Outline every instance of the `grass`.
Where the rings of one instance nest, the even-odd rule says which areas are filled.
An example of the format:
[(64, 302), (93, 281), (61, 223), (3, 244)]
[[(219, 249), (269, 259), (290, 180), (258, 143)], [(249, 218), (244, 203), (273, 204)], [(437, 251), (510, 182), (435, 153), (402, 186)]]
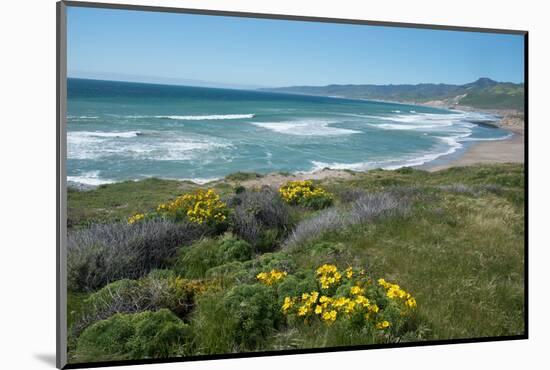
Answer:
[[(366, 263), (372, 275), (395, 281), (414, 293), (419, 305), (419, 312), (430, 325), (430, 339), (450, 339), (520, 334), (524, 332), (523, 319), (523, 231), (523, 215), (520, 209), (497, 197), (477, 198), (460, 195), (442, 194), (435, 205), (420, 206), (413, 213), (403, 217), (397, 217), (336, 234), (323, 235), (322, 240), (346, 245), (346, 253), (340, 260), (354, 259)], [(313, 268), (310, 258), (301, 258), (301, 253), (295, 254), (295, 260), (300, 261), (303, 268)]]
[[(376, 343), (387, 340), (414, 341), (524, 334), (524, 166), (519, 164), (500, 164), (457, 168), (432, 173), (407, 168), (393, 171), (376, 170), (357, 174), (349, 179), (328, 179), (315, 182), (335, 195), (334, 206), (317, 212), (297, 206), (290, 207), (288, 232), (275, 234), (273, 253), (258, 250), (242, 259), (219, 259), (218, 266), (198, 269), (191, 277), (209, 282), (215, 289), (197, 297), (195, 308), (183, 320), (190, 325), (189, 343), (185, 343), (185, 353), (207, 354), (249, 350), (273, 350)], [(275, 268), (300, 276), (324, 263), (333, 263), (343, 268), (350, 265), (364, 267), (369, 276), (397, 283), (417, 298), (418, 309), (406, 332), (399, 338), (382, 338), (371, 332), (352, 332), (342, 325), (325, 326), (286, 323), (278, 318), (276, 306), (266, 311), (267, 293), (257, 287), (255, 274)], [(70, 192), (69, 207), (78, 218), (78, 227), (99, 221), (111, 222), (152, 207), (198, 185), (152, 179), (139, 182), (107, 185), (88, 192)], [(196, 251), (196, 258), (181, 258), (171, 268), (176, 271), (191, 271), (187, 265), (201, 256), (203, 240), (179, 251), (189, 256)], [(75, 321), (87, 295), (71, 293), (69, 301), (69, 325)], [(229, 200), (235, 189), (223, 181), (212, 185)], [(220, 253), (224, 235), (209, 241), (212, 254)], [(259, 200), (249, 207), (254, 215), (261, 215), (266, 203)], [(240, 200), (230, 207), (245, 204), (242, 192), (233, 199)], [(306, 280), (298, 280), (296, 284), (309, 284)]]
[[(80, 191), (69, 189), (68, 194), (68, 228), (86, 226), (95, 223), (102, 223), (118, 221), (125, 221), (131, 215), (148, 210), (153, 210), (160, 204), (199, 187), (198, 185), (187, 181), (163, 180), (155, 178), (143, 180), (101, 185), (96, 189), (89, 191)], [(214, 183), (213, 187), (223, 194), (232, 191), (232, 187), (224, 183)]]
[(89, 293), (84, 293), (70, 292), (67, 296), (67, 324), (70, 328), (78, 319), (85, 310), (85, 306), (84, 302), (89, 295)]

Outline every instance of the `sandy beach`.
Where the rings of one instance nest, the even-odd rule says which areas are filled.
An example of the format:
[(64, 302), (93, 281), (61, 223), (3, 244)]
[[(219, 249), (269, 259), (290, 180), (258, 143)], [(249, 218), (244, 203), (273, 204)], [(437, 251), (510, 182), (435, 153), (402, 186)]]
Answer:
[(503, 119), (498, 126), (513, 133), (509, 139), (497, 141), (480, 142), (472, 144), (463, 155), (447, 163), (433, 166), (429, 166), (425, 169), (432, 172), (458, 166), (467, 166), (477, 164), (502, 163), (524, 163), (525, 145), (524, 127), (523, 118), (518, 118), (517, 115), (505, 114)]

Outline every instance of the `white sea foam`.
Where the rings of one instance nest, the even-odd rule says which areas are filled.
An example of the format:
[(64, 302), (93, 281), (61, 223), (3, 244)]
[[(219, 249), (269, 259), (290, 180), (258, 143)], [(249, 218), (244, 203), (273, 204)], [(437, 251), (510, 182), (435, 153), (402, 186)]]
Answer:
[(99, 176), (100, 171), (89, 171), (91, 172), (86, 172), (76, 176), (67, 176), (67, 182), (74, 182), (83, 184), (88, 185), (93, 185), (95, 186), (115, 182), (114, 180), (101, 178)]
[(68, 133), (68, 147), (67, 153), (69, 159), (92, 160), (103, 159), (116, 156), (118, 158), (141, 160), (176, 161), (185, 161), (201, 158), (210, 151), (231, 147), (232, 144), (221, 139), (200, 135), (192, 137), (182, 137), (170, 132), (165, 132), (144, 136), (144, 140), (134, 140), (128, 139), (141, 135), (140, 131), (122, 132), (90, 132), (74, 131)]
[(69, 115), (68, 114), (67, 119), (75, 121), (82, 120), (93, 120), (99, 118), (98, 116), (84, 116), (86, 115), (78, 116), (73, 116)]
[(442, 123), (440, 124), (425, 125), (419, 124), (415, 125), (407, 124), (372, 124), (370, 125), (382, 129), (393, 130), (420, 130), (420, 131), (432, 129), (437, 129), (452, 126), (452, 123)]
[(426, 113), (406, 114), (400, 114), (385, 116), (362, 116), (370, 119), (369, 126), (380, 129), (387, 130), (410, 130), (428, 132), (440, 132), (440, 131), (452, 133), (471, 133), (476, 121), (491, 121), (495, 119), (495, 116), (471, 112), (465, 112), (453, 111), (453, 113), (447, 114)]
[(156, 160), (167, 161), (185, 161), (194, 159), (210, 151), (218, 149), (231, 147), (232, 145), (228, 143), (213, 141), (181, 140), (179, 141), (167, 142), (157, 145), (158, 149), (153, 153), (148, 154), (148, 158)]
[(452, 154), (464, 146), (459, 142), (465, 140), (472, 133), (465, 133), (447, 137), (436, 137), (441, 141), (446, 144), (446, 149), (441, 151), (428, 152), (415, 154), (400, 158), (392, 158), (353, 163), (344, 163), (332, 162), (332, 163), (316, 161), (311, 162), (313, 166), (310, 172), (314, 172), (324, 168), (339, 169), (344, 169), (358, 171), (364, 171), (376, 168), (380, 168), (388, 170), (392, 170), (404, 167), (408, 167), (419, 166), (444, 156)]
[(184, 178), (176, 179), (174, 180), (185, 181), (189, 181), (197, 184), (202, 185), (215, 181), (219, 180), (221, 179), (217, 177), (214, 177), (210, 178)]
[(471, 138), (472, 131), (446, 137), (435, 137), (446, 145), (446, 149), (441, 151), (422, 153), (398, 159), (382, 159), (378, 160), (353, 163), (344, 163), (332, 162), (332, 163), (316, 161), (312, 161), (312, 169), (308, 172), (314, 172), (324, 168), (353, 170), (358, 171), (364, 171), (376, 168), (382, 168), (388, 170), (392, 170), (404, 167), (420, 166), (444, 156), (452, 154), (463, 147), (462, 141), (491, 141), (504, 140), (509, 138), (514, 134), (510, 133), (502, 137), (494, 138)]
[[(256, 115), (252, 114), (228, 114), (224, 115), (166, 115), (152, 116), (155, 118), (165, 119), (180, 120), (224, 120), (243, 119), (247, 119), (252, 118)], [(138, 115), (133, 117), (139, 117)]]
[(105, 132), (73, 131), (68, 133), (68, 137), (79, 138), (95, 137), (100, 138), (129, 138), (136, 137), (143, 134), (139, 131), (114, 132)]
[(361, 133), (361, 131), (354, 130), (329, 126), (336, 122), (322, 120), (308, 119), (303, 120), (274, 122), (250, 122), (259, 127), (283, 134), (301, 136), (335, 136)]
[(506, 135), (501, 137), (493, 138), (466, 138), (460, 140), (462, 141), (496, 141), (505, 140), (511, 138), (513, 135), (513, 133), (510, 133)]

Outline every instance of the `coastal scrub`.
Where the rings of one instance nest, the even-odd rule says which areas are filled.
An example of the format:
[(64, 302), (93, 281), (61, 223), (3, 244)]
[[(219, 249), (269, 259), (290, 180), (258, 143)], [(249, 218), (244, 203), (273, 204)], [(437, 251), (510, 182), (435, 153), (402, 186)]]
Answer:
[(314, 209), (323, 209), (333, 204), (333, 195), (328, 192), (320, 186), (315, 186), (312, 181), (308, 180), (289, 181), (278, 189), (283, 200), (292, 205), (300, 205)]

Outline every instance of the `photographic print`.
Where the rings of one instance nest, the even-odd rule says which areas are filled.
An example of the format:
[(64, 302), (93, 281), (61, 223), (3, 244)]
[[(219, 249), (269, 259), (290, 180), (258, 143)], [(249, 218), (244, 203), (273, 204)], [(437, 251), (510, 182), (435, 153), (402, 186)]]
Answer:
[(61, 134), (62, 186), (66, 186), (62, 224), (63, 287), (62, 350), (69, 367), (333, 350), (526, 338), (525, 224), (526, 184), (526, 33), (518, 31), (466, 29), (278, 16), (88, 5), (68, 2), (62, 5), (62, 49)]

